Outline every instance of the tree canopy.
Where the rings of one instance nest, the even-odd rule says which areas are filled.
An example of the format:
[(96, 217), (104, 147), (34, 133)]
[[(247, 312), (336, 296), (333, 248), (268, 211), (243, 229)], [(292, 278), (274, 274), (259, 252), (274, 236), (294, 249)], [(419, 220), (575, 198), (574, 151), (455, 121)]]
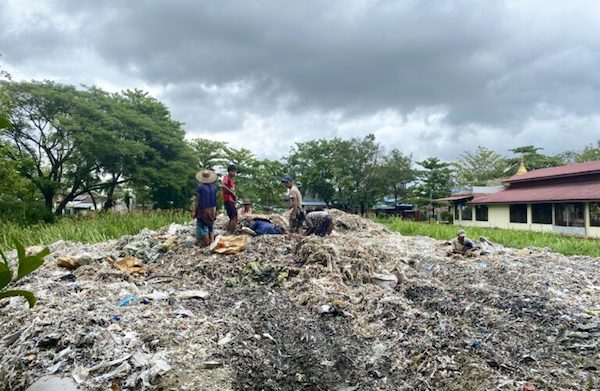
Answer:
[(312, 140), (296, 143), (281, 160), (262, 159), (246, 148), (234, 148), (224, 141), (201, 138), (186, 140), (183, 125), (174, 119), (165, 105), (142, 90), (127, 90), (111, 94), (99, 88), (83, 86), (79, 88), (50, 81), (28, 81), (16, 82), (5, 76), (0, 83), (0, 174), (4, 181), (0, 193), (0, 217), (27, 221), (49, 218), (44, 208), (60, 216), (68, 202), (83, 194), (102, 194), (105, 198), (104, 209), (112, 208), (117, 196), (131, 203), (133, 196), (143, 206), (163, 208), (184, 208), (189, 206), (195, 184), (194, 173), (201, 168), (210, 168), (223, 175), (228, 164), (236, 164), (239, 173), (236, 184), (239, 200), (249, 198), (260, 210), (280, 206), (284, 188), (280, 181), (283, 175), (292, 175), (306, 198), (320, 199), (330, 206), (362, 214), (379, 201), (392, 199), (396, 205), (407, 202), (422, 205), (449, 195), (454, 186), (468, 190), (471, 186), (495, 184), (515, 173), (522, 157), (528, 170), (600, 159), (600, 143), (586, 145), (581, 151), (566, 151), (553, 156), (541, 153), (542, 148), (531, 145), (511, 149), (513, 156), (507, 157), (485, 146), (460, 154), (453, 163), (431, 156), (416, 162), (397, 148), (387, 152), (371, 133), (361, 138), (344, 139), (340, 138)]

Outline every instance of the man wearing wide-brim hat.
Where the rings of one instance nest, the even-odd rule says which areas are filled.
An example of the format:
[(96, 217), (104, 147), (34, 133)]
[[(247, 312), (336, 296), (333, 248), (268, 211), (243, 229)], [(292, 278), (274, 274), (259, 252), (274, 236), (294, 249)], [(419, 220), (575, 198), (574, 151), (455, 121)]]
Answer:
[(214, 171), (207, 169), (203, 169), (196, 174), (196, 178), (199, 183), (195, 191), (194, 204), (192, 210), (192, 216), (196, 221), (196, 233), (197, 239), (196, 243), (202, 247), (208, 246), (212, 241), (214, 236), (213, 231), (213, 227), (216, 217), (217, 195), (217, 189), (214, 183), (217, 179), (217, 175)]

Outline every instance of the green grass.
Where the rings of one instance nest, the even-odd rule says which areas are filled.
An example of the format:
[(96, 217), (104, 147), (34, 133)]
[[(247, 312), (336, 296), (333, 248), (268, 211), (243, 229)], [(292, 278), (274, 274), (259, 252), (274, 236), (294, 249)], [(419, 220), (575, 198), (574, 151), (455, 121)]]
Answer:
[(600, 257), (600, 240), (596, 239), (567, 236), (550, 233), (490, 228), (468, 227), (461, 227), (457, 225), (407, 221), (394, 218), (378, 218), (377, 221), (385, 225), (391, 230), (407, 236), (426, 236), (441, 240), (448, 240), (454, 238), (459, 229), (465, 229), (468, 237), (476, 239), (480, 236), (484, 236), (493, 242), (501, 244), (507, 247), (524, 248), (529, 246), (550, 248), (552, 251), (566, 255), (586, 255)]
[(156, 229), (168, 225), (173, 222), (180, 223), (191, 221), (190, 212), (174, 211), (153, 211), (151, 212), (132, 212), (124, 214), (114, 213), (97, 214), (72, 218), (66, 217), (53, 224), (38, 224), (26, 227), (4, 222), (0, 222), (0, 250), (6, 251), (14, 248), (14, 239), (19, 240), (24, 246), (39, 245), (47, 245), (60, 240), (76, 241), (88, 243), (100, 242), (121, 237), (128, 234), (138, 234), (143, 228)]

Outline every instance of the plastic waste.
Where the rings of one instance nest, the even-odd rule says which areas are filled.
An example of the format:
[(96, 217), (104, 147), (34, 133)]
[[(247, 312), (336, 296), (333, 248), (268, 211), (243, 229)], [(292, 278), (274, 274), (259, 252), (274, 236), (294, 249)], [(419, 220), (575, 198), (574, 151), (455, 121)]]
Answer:
[(132, 295), (128, 295), (120, 300), (118, 304), (118, 307), (123, 307), (135, 301), (136, 297)]

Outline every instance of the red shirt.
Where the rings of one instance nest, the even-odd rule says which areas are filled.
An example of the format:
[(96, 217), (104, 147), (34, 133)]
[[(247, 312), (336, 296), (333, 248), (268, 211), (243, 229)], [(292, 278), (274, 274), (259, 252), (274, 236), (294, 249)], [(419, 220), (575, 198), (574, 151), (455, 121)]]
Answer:
[[(232, 190), (235, 191), (235, 183), (233, 179), (233, 178), (226, 174), (223, 178), (222, 183), (225, 187), (226, 186)], [(236, 197), (229, 191), (223, 187), (222, 190), (223, 198), (224, 202), (234, 202), (236, 201)]]

